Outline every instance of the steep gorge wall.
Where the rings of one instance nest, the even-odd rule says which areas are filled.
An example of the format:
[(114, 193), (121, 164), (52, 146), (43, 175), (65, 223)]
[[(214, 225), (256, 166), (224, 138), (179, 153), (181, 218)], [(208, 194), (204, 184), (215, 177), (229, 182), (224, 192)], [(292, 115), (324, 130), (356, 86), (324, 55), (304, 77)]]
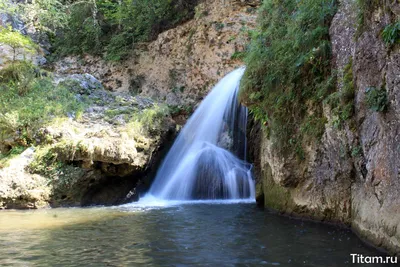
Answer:
[[(332, 67), (338, 71), (338, 90), (342, 89), (345, 66), (352, 60), (353, 81), (355, 89), (354, 116), (341, 127), (335, 126), (335, 119), (329, 107), (324, 107), (324, 114), (328, 121), (321, 141), (310, 145), (305, 149), (306, 159), (302, 161), (297, 159), (295, 155), (281, 155), (268, 137), (264, 127), (254, 126), (250, 132), (252, 138), (250, 151), (255, 163), (257, 181), (257, 199), (261, 204), (285, 213), (325, 221), (349, 225), (362, 237), (376, 246), (381, 247), (394, 254), (400, 254), (400, 152), (399, 141), (400, 125), (399, 121), (400, 111), (399, 93), (400, 77), (400, 49), (398, 45), (391, 47), (387, 46), (382, 39), (381, 33), (385, 26), (399, 19), (399, 4), (395, 1), (383, 1), (380, 7), (376, 9), (366, 22), (360, 36), (357, 32), (359, 6), (356, 0), (340, 0), (339, 9), (332, 22), (330, 30), (333, 52)], [(366, 91), (372, 87), (385, 89), (389, 103), (387, 112), (378, 112), (367, 108)]]

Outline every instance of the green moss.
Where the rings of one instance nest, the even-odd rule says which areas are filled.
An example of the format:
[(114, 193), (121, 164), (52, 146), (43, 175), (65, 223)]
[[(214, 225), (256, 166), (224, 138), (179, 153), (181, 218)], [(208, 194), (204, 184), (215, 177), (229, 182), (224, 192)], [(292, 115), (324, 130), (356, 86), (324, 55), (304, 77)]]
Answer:
[(217, 31), (221, 31), (225, 26), (224, 23), (220, 22), (216, 22), (215, 21), (214, 26)]
[(354, 147), (353, 148), (351, 152), (351, 156), (353, 157), (357, 157), (361, 155), (362, 155), (363, 149), (362, 151), (362, 146), (358, 145)]
[(267, 170), (264, 176), (263, 181), (264, 201), (264, 205), (269, 208), (286, 213), (290, 213), (294, 209), (295, 205), (292, 199), (291, 200), (291, 195), (289, 190), (283, 187), (276, 184), (273, 180), (272, 176), (272, 172), (269, 164), (266, 169)]
[(258, 18), (258, 29), (252, 32), (252, 39), (249, 51), (245, 59), (247, 67), (241, 86), (241, 99), (249, 108), (255, 118), (271, 129), (271, 141), (283, 152), (290, 152), (301, 151), (302, 142), (320, 138), (324, 122), (322, 106), (323, 101), (335, 88), (335, 79), (331, 72), (331, 47), (329, 39), (329, 30), (330, 22), (336, 11), (336, 1), (328, 0), (312, 0), (300, 1), (290, 0), (281, 2), (272, 0), (265, 0), (260, 8)]
[(156, 104), (139, 112), (133, 113), (130, 118), (126, 127), (128, 135), (132, 137), (141, 139), (143, 135), (152, 135), (157, 133), (161, 130), (166, 116), (170, 115), (170, 109), (165, 105), (158, 105)]

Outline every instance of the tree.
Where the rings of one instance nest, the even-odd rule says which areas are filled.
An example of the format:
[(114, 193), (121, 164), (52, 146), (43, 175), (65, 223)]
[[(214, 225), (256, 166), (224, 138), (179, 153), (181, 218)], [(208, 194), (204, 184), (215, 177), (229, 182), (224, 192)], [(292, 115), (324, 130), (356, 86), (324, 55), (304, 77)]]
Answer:
[(37, 45), (28, 37), (23, 35), (18, 31), (13, 30), (11, 29), (13, 28), (9, 27), (8, 28), (4, 28), (0, 30), (0, 44), (5, 45), (6, 45), (12, 48), (13, 52), (13, 62), (15, 62), (17, 57), (21, 51), (21, 49), (24, 56), (24, 58), (26, 53), (32, 53), (36, 51), (37, 47)]
[(20, 13), (25, 24), (25, 29), (32, 26), (36, 29), (41, 32), (54, 33), (58, 29), (63, 28), (67, 25), (68, 19), (66, 12), (67, 7), (60, 2), (56, 0), (31, 0), (33, 1), (18, 3), (19, 15)]

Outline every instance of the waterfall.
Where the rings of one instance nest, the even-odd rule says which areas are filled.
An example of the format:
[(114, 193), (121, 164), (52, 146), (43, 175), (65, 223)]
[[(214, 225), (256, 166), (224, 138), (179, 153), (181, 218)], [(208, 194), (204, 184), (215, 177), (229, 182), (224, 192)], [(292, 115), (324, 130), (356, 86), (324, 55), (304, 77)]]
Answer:
[(251, 173), (251, 165), (246, 162), (246, 138), (247, 108), (239, 104), (237, 97), (241, 78), (246, 68), (242, 67), (228, 74), (217, 84), (199, 106), (183, 128), (159, 169), (149, 194), (159, 199), (174, 200), (213, 199), (232, 199), (255, 198), (254, 182)]

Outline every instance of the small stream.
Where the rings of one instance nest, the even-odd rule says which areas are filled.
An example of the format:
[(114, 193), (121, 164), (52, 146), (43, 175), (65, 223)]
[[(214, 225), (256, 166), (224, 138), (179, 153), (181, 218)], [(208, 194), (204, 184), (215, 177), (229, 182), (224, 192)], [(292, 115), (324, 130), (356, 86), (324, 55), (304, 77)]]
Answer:
[(198, 201), (196, 202), (169, 202), (150, 204), (137, 203), (116, 207), (67, 208), (30, 211), (4, 211), (0, 213), (0, 266), (264, 266), (352, 266), (350, 252), (371, 256), (378, 255), (377, 251), (366, 246), (350, 231), (332, 226), (310, 222), (304, 222), (271, 214), (260, 209), (253, 203), (238, 203), (234, 201)]

